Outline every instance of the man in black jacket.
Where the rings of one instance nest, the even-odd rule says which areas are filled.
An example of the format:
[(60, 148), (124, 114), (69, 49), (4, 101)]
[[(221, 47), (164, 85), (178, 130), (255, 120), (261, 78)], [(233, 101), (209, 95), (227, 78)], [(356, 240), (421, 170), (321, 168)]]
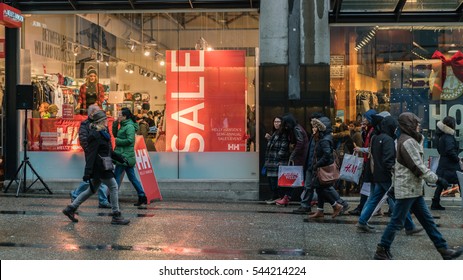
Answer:
[[(94, 113), (101, 109), (96, 105), (91, 105), (88, 109), (88, 118), (81, 122), (79, 129), (79, 140), (80, 144), (83, 149), (85, 154), (85, 158), (89, 157), (88, 156), (87, 145), (88, 144), (87, 140), (89, 135), (90, 125), (93, 121), (92, 117)], [(110, 209), (111, 207), (108, 198), (108, 188), (105, 184), (101, 184), (101, 185), (98, 191), (98, 196), (99, 204), (98, 208), (106, 208)], [(77, 188), (70, 193), (71, 199), (71, 204), (79, 195), (79, 194), (86, 190), (89, 186), (89, 181), (83, 181)]]
[[(358, 221), (357, 228), (359, 232), (375, 232), (372, 226), (369, 225), (368, 222), (378, 204), (391, 187), (393, 170), (396, 158), (395, 137), (395, 133), (398, 127), (398, 122), (393, 116), (386, 116), (381, 122), (379, 128), (379, 135), (372, 136), (371, 143), (371, 157), (369, 162), (371, 162), (372, 178), (373, 192), (362, 211)], [(422, 231), (422, 228), (417, 228), (412, 219), (410, 214), (408, 214), (404, 225), (407, 235), (411, 235)], [(388, 200), (391, 209), (393, 209), (394, 201), (391, 197)]]

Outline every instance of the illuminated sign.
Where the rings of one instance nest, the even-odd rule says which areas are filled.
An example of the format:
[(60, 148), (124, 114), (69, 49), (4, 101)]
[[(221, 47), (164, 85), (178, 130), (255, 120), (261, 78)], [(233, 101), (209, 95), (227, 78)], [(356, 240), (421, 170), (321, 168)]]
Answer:
[(7, 27), (12, 28), (19, 28), (21, 27), (23, 22), (24, 22), (24, 18), (21, 14), (21, 11), (10, 6), (4, 3), (0, 3), (0, 23)]

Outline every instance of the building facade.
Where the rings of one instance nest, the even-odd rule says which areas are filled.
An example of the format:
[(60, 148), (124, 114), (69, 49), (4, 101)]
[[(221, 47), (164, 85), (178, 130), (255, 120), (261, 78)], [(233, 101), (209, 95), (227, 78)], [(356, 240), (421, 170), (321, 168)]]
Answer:
[[(461, 108), (459, 99), (463, 93), (457, 61), (461, 47), (460, 24), (462, 1), (408, 1), (398, 0), (367, 4), (356, 0), (289, 1), (269, 0), (263, 1), (211, 1), (210, 5), (176, 1), (166, 4), (114, 1), (103, 10), (101, 2), (77, 1), (57, 1), (53, 4), (41, 5), (23, 1), (6, 2), (22, 11), (24, 19), (21, 29), (4, 28), (6, 69), (3, 109), (4, 130), (2, 152), (7, 160), (6, 171), (7, 179), (13, 178), (23, 155), (22, 139), (27, 139), (28, 156), (39, 174), (58, 192), (63, 184), (71, 188), (80, 182), (84, 162), (76, 134), (80, 121), (86, 116), (83, 108), (76, 109), (89, 67), (94, 67), (104, 88), (103, 109), (113, 118), (122, 107), (127, 107), (142, 117), (149, 112), (158, 112), (152, 132), (144, 136), (150, 150), (149, 155), (163, 194), (167, 197), (191, 198), (256, 199), (266, 196), (266, 178), (260, 175), (266, 143), (263, 135), (270, 130), (273, 117), (290, 111), (309, 132), (309, 114), (320, 112), (346, 123), (360, 119), (365, 110), (390, 111), (394, 116), (406, 111), (412, 111), (424, 120), (423, 131), (427, 156), (436, 154), (433, 142), (436, 122), (449, 114), (457, 118), (457, 136), (460, 140)], [(27, 117), (24, 110), (17, 108), (16, 84), (34, 84), (33, 103)], [(41, 104), (57, 105), (58, 112), (47, 115)], [(27, 134), (22, 131), (25, 117), (28, 125)], [(121, 190), (130, 193), (130, 186)]]

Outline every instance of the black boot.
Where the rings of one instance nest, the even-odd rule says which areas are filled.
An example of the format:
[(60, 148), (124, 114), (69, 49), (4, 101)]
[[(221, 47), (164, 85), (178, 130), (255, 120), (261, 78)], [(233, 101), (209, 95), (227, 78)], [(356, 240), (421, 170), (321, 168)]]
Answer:
[(436, 199), (432, 199), (431, 210), (445, 210), (445, 207), (441, 206), (440, 204), (440, 200)]
[(450, 248), (439, 248), (438, 250), (444, 260), (452, 260), (457, 258), (462, 255), (463, 251), (463, 247), (456, 247), (452, 249)]
[(121, 212), (113, 212), (111, 224), (118, 225), (126, 225), (130, 223), (130, 221), (125, 219), (121, 216)]
[(374, 258), (376, 260), (391, 260), (393, 259), (389, 249), (386, 248), (380, 245), (377, 245), (377, 249), (375, 253)]
[(138, 198), (138, 202), (133, 205), (136, 206), (141, 206), (143, 204), (147, 204), (147, 197), (145, 196), (139, 196)]
[(69, 205), (64, 209), (63, 208), (62, 213), (68, 217), (72, 222), (78, 222), (78, 219), (75, 218), (75, 213), (76, 209), (71, 205)]

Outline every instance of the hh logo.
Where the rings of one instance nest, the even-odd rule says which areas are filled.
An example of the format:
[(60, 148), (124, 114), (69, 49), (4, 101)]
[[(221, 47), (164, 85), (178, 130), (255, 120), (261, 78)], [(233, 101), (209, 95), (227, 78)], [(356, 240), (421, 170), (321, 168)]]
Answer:
[(151, 169), (151, 167), (149, 159), (149, 155), (148, 155), (146, 150), (136, 150), (136, 160), (137, 166), (139, 170), (150, 169)]
[(228, 144), (228, 150), (239, 150), (239, 144)]

